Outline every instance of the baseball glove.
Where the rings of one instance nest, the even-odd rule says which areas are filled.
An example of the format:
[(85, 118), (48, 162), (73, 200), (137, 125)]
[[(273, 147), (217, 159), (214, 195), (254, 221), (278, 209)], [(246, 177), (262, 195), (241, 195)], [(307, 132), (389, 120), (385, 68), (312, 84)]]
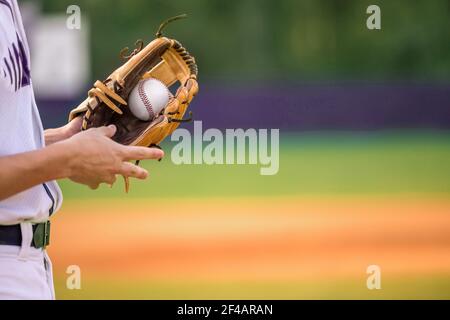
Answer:
[[(170, 22), (187, 16), (181, 15), (169, 19), (161, 24), (156, 34), (156, 38), (144, 47), (142, 40), (136, 42), (136, 48), (128, 55), (128, 48), (124, 48), (120, 53), (121, 58), (126, 62), (117, 69), (104, 81), (96, 81), (93, 87), (88, 93), (87, 99), (69, 113), (69, 122), (82, 114), (82, 130), (113, 124), (118, 128), (112, 139), (117, 142), (125, 145), (159, 147), (159, 144), (177, 128), (180, 122), (190, 121), (191, 119), (183, 119), (185, 112), (193, 98), (198, 92), (197, 74), (198, 70), (195, 60), (183, 46), (176, 40), (167, 38), (162, 36), (162, 29)], [(127, 106), (129, 94), (139, 81), (148, 78), (155, 78), (159, 80), (176, 93), (170, 99), (166, 107), (154, 118), (147, 121), (143, 121), (135, 117)], [(126, 193), (129, 189), (129, 183), (128, 178), (124, 176)]]

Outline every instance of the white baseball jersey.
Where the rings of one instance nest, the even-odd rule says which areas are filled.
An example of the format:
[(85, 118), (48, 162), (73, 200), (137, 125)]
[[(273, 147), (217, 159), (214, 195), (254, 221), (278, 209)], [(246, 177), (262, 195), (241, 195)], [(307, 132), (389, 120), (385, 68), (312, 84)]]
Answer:
[[(0, 0), (0, 157), (42, 148), (45, 144), (42, 125), (35, 101), (30, 73), (30, 54), (17, 2), (16, 0)], [(0, 201), (0, 225), (7, 225), (16, 224), (24, 221), (39, 222), (47, 220), (48, 216), (60, 208), (62, 200), (61, 191), (55, 181), (50, 181), (31, 188), (4, 200)]]

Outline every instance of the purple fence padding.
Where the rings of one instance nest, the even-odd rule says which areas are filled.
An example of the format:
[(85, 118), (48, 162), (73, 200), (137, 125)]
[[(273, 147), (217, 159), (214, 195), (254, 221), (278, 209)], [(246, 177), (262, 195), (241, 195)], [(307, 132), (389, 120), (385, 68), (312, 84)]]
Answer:
[[(226, 86), (202, 85), (199, 94), (190, 106), (195, 120), (202, 120), (204, 128), (277, 128), (292, 131), (327, 130), (372, 130), (398, 128), (427, 128), (450, 129), (450, 85), (309, 85), (278, 87), (268, 86), (234, 87)], [(65, 101), (37, 101), (46, 127), (62, 124), (66, 118), (66, 113), (75, 102)]]

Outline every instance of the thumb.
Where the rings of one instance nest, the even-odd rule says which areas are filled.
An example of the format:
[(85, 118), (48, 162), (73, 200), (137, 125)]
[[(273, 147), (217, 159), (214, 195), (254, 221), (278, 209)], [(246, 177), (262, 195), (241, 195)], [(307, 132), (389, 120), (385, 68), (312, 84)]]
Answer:
[(115, 125), (111, 125), (107, 126), (99, 127), (98, 130), (100, 133), (101, 134), (106, 136), (107, 137), (111, 138), (115, 134), (117, 129)]

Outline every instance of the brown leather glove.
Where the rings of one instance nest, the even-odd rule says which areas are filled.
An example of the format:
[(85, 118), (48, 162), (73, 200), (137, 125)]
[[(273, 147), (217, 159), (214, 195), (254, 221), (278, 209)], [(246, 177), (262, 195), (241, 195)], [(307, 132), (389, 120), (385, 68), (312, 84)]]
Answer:
[[(135, 48), (129, 55), (125, 55), (129, 48), (123, 49), (120, 55), (126, 62), (112, 73), (105, 81), (96, 81), (93, 88), (89, 91), (87, 99), (69, 113), (69, 122), (83, 114), (82, 130), (113, 124), (117, 127), (117, 133), (111, 138), (117, 142), (125, 145), (146, 146), (157, 146), (178, 127), (179, 123), (186, 121), (183, 117), (191, 101), (198, 91), (197, 75), (198, 69), (195, 60), (183, 46), (176, 40), (162, 37), (161, 30), (172, 21), (186, 16), (182, 15), (169, 19), (161, 24), (154, 40), (144, 47), (142, 41), (138, 40)], [(177, 86), (176, 94), (170, 99), (168, 105), (155, 118), (148, 121), (143, 121), (135, 117), (127, 106), (129, 94), (141, 79), (156, 78), (163, 82), (168, 87)], [(129, 180), (125, 178), (127, 192), (129, 188)]]

